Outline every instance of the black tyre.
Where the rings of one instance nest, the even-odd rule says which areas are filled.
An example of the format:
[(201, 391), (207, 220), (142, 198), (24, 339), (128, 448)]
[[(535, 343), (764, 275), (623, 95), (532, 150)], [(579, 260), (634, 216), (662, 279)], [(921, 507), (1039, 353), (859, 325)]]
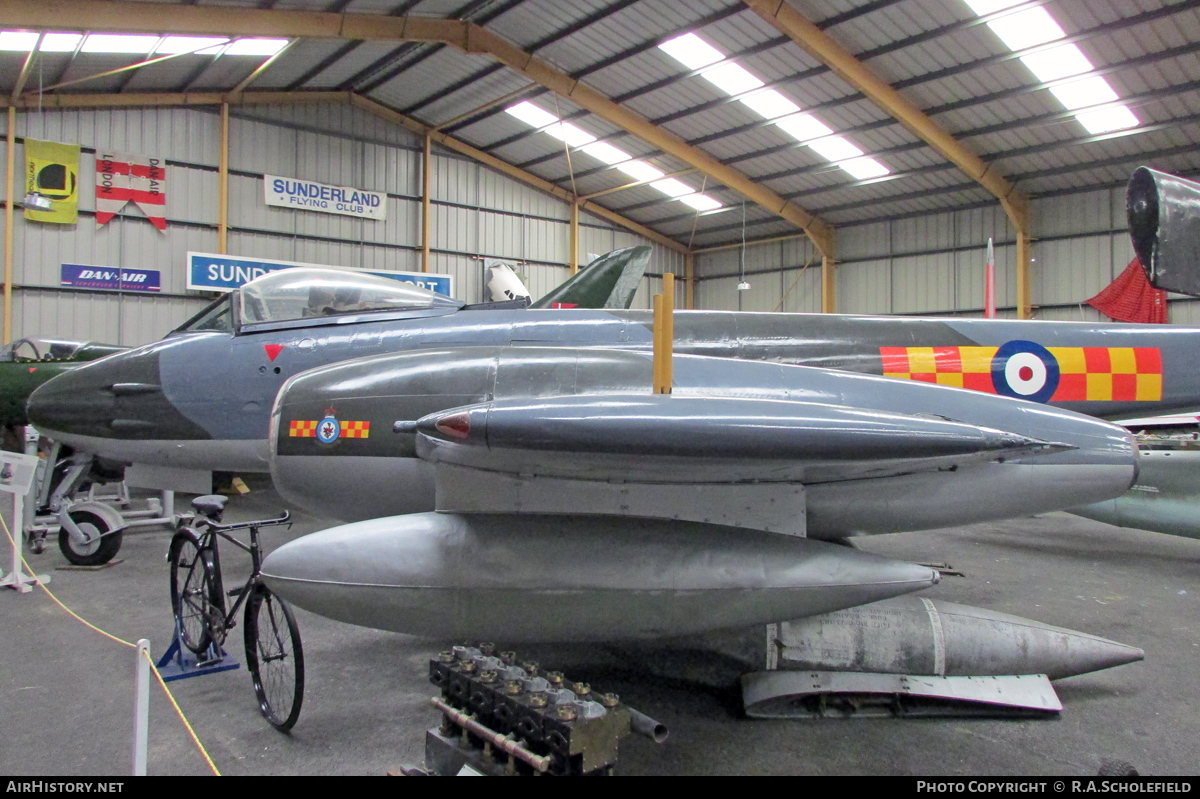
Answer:
[(123, 531), (111, 532), (111, 528), (103, 518), (89, 511), (73, 511), (69, 513), (71, 519), (90, 540), (85, 544), (74, 541), (66, 529), (60, 529), (58, 540), (60, 551), (71, 564), (83, 566), (98, 566), (109, 562), (118, 552), (122, 543)]
[(269, 723), (282, 732), (288, 732), (298, 719), (302, 704), (305, 678), (303, 653), (299, 630), (290, 607), (261, 583), (254, 588), (246, 606), (244, 630), (247, 667), (251, 675), (261, 711)]
[(198, 655), (205, 654), (214, 640), (212, 623), (223, 612), (220, 592), (210, 550), (201, 547), (199, 537), (190, 529), (182, 529), (173, 536), (169, 551), (171, 601), (173, 613), (179, 622), (181, 644)]

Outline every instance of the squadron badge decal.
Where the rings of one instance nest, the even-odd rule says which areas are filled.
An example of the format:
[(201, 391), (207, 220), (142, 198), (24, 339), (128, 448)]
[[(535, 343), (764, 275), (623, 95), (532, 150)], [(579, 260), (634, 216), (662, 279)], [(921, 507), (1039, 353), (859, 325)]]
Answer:
[(370, 430), (370, 421), (354, 421), (338, 420), (333, 409), (327, 409), (325, 417), (319, 420), (290, 420), (288, 433), (289, 437), (314, 438), (322, 444), (332, 444), (340, 438), (347, 438), (364, 439), (369, 438)]

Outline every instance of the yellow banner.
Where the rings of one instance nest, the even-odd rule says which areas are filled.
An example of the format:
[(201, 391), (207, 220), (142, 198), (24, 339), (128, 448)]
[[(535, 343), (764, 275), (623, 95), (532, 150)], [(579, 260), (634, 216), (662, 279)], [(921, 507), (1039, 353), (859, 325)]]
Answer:
[(37, 208), (29, 200), (25, 204), (24, 216), (27, 220), (61, 224), (75, 224), (77, 217), (80, 146), (26, 139), (24, 143), (26, 184), (25, 195), (35, 194), (50, 201), (50, 207), (46, 209)]

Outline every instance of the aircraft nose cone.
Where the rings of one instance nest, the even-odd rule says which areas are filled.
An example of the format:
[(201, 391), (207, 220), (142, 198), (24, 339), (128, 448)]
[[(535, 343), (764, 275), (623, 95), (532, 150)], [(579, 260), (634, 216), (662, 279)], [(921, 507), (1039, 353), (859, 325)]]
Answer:
[(105, 384), (111, 386), (114, 381), (96, 373), (106, 371), (89, 368), (98, 364), (89, 364), (57, 376), (36, 389), (30, 396), (26, 406), (29, 421), (40, 430), (61, 439), (65, 435), (109, 435), (115, 411), (116, 395), (104, 388)]

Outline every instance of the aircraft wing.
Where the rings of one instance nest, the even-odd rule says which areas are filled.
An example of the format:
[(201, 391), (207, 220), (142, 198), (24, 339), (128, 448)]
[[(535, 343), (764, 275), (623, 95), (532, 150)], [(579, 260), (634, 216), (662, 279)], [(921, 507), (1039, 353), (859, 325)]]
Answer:
[(751, 398), (614, 394), (492, 401), (439, 411), (412, 422), (396, 422), (396, 432), (415, 432), (417, 456), (436, 466), (436, 510), (446, 512), (497, 513), (598, 513), (691, 520), (804, 535), (804, 485), (955, 469), (973, 464), (1059, 452), (1073, 447), (926, 414), (887, 413), (819, 403)]

